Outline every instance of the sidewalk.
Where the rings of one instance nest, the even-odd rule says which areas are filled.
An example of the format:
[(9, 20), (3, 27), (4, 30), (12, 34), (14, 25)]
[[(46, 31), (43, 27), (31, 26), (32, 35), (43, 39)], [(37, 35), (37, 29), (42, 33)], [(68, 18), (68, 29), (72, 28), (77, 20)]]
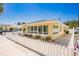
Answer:
[(37, 56), (39, 55), (35, 53), (17, 44), (5, 38), (5, 37), (0, 35), (0, 56)]

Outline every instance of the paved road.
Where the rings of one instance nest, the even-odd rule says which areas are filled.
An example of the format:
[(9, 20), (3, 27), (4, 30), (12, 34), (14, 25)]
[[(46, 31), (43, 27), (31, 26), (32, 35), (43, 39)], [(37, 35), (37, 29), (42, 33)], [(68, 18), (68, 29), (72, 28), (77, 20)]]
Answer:
[(40, 56), (38, 54), (34, 53), (34, 52), (27, 49), (9, 40), (5, 38), (5, 37), (0, 35), (0, 56)]

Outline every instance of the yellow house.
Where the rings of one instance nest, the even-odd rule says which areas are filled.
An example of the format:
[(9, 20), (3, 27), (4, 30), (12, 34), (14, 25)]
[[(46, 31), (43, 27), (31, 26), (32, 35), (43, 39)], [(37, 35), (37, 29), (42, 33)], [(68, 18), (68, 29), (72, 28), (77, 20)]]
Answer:
[(42, 21), (38, 21), (25, 24), (21, 26), (22, 28), (22, 32), (29, 34), (36, 35), (40, 35), (42, 37), (49, 36), (54, 39), (55, 38), (57, 38), (64, 35), (67, 30), (68, 27), (64, 24), (58, 21), (54, 20), (40, 20)]

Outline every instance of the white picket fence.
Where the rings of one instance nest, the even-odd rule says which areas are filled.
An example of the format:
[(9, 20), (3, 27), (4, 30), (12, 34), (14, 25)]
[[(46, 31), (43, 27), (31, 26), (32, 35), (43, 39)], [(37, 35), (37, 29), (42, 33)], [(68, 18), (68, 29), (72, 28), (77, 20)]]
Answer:
[(36, 40), (29, 38), (23, 37), (9, 33), (8, 34), (7, 32), (6, 37), (10, 38), (15, 41), (20, 43), (36, 51), (47, 56), (74, 56), (74, 51), (64, 46), (53, 43), (49, 43), (44, 41)]

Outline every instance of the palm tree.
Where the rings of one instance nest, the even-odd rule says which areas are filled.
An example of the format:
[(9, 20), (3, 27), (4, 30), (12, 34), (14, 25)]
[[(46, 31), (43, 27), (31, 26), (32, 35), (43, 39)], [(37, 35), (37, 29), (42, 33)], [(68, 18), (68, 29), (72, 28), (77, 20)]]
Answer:
[(21, 22), (18, 22), (17, 25), (21, 25)]
[(22, 24), (27, 24), (24, 22), (22, 22)]
[(3, 3), (0, 3), (0, 16), (2, 14), (3, 10)]
[(75, 28), (79, 26), (78, 23), (78, 21), (76, 20), (70, 20), (72, 21), (68, 21), (64, 23), (70, 27), (68, 28), (72, 28), (75, 27)]

